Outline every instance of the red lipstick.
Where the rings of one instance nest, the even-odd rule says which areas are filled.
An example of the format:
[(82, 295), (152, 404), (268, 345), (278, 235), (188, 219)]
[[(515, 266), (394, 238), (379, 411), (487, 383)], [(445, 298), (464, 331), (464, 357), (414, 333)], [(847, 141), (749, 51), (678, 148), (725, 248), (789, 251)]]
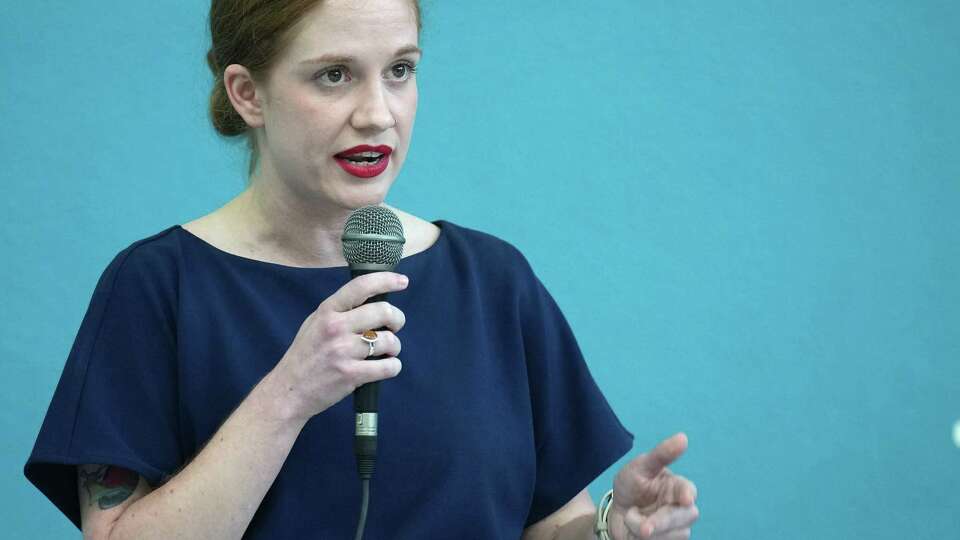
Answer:
[(374, 146), (366, 145), (359, 145), (343, 151), (333, 157), (345, 171), (351, 175), (363, 178), (370, 178), (379, 175), (387, 168), (392, 150), (391, 146), (383, 145)]

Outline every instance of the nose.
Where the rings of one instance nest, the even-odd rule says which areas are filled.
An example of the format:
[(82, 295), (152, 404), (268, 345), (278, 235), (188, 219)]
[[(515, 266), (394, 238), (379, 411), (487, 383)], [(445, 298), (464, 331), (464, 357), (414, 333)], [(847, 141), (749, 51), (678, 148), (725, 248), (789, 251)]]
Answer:
[(351, 118), (351, 125), (358, 130), (384, 131), (396, 126), (396, 120), (392, 112), (383, 84), (379, 81), (372, 81), (364, 87), (357, 106)]

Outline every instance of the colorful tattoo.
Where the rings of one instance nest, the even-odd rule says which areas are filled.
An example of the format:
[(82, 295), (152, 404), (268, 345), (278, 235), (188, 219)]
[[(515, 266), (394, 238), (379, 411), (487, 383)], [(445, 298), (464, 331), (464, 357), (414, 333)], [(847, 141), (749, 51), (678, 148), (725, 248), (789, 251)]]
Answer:
[(79, 466), (79, 474), (82, 484), (89, 496), (91, 505), (96, 501), (100, 509), (106, 509), (114, 507), (120, 504), (128, 498), (136, 488), (139, 482), (139, 475), (135, 472), (119, 467), (107, 465), (98, 465), (94, 466)]

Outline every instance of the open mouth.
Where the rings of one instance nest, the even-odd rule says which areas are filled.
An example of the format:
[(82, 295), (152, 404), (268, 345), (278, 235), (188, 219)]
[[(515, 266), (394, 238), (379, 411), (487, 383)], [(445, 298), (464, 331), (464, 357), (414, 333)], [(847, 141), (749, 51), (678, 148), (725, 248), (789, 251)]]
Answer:
[(393, 148), (387, 145), (372, 145), (362, 144), (343, 151), (333, 157), (341, 167), (348, 173), (354, 176), (364, 178), (371, 178), (377, 176), (386, 170), (389, 164)]
[(342, 159), (355, 166), (364, 167), (373, 167), (380, 163), (385, 158), (386, 154), (378, 152), (362, 152), (362, 153), (345, 156), (341, 155), (335, 156), (339, 159)]

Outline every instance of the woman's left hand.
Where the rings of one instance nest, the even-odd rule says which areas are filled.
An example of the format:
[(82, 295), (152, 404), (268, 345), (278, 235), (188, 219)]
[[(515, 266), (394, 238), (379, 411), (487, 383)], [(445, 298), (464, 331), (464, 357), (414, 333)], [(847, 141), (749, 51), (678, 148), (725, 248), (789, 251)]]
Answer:
[(613, 540), (662, 540), (685, 539), (690, 537), (690, 528), (700, 515), (695, 503), (697, 492), (695, 485), (684, 477), (673, 474), (665, 467), (674, 461), (686, 450), (688, 442), (685, 434), (678, 433), (661, 442), (649, 453), (639, 455), (621, 469), (615, 477), (612, 505), (608, 515), (608, 533)]

